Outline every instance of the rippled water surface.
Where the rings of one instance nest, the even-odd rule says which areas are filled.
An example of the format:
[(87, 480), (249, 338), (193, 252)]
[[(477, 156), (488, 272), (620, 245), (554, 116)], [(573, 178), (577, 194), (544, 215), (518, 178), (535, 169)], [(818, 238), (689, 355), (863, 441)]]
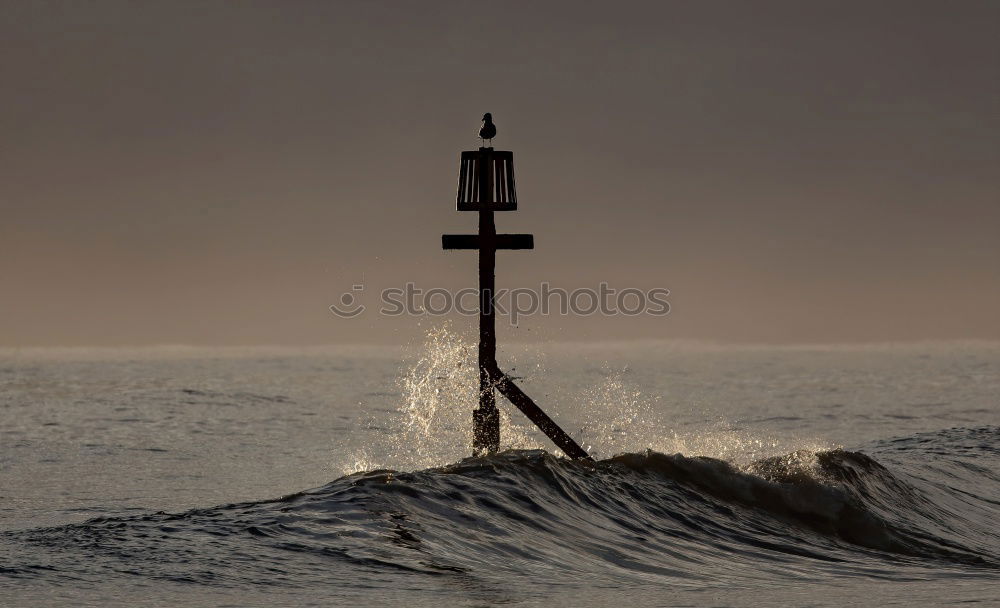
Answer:
[(0, 350), (0, 405), (4, 414), (0, 452), (0, 605), (609, 605), (626, 601), (639, 606), (996, 604), (1000, 593), (1000, 344), (940, 343), (854, 347), (742, 347), (687, 343), (574, 344), (512, 348), (502, 354), (525, 390), (595, 456), (595, 462), (565, 461), (515, 410), (504, 413), (503, 453), (485, 458), (468, 458), (470, 409), (475, 400), (474, 348), (442, 329), (420, 348), (214, 349), (181, 348)]

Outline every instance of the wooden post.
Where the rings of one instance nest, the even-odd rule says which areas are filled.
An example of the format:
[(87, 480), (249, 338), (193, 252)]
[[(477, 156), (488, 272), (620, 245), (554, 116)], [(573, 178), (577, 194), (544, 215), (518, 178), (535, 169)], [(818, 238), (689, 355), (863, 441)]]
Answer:
[(496, 405), (494, 388), (490, 370), (496, 363), (495, 303), (495, 285), (496, 232), (493, 209), (486, 202), (492, 200), (492, 149), (480, 148), (480, 155), (478, 160), (477, 177), (479, 187), (478, 198), (480, 202), (479, 217), (479, 339), (478, 359), (480, 382), (479, 405), (473, 412), (473, 454), (493, 453), (498, 452), (500, 443), (499, 412)]

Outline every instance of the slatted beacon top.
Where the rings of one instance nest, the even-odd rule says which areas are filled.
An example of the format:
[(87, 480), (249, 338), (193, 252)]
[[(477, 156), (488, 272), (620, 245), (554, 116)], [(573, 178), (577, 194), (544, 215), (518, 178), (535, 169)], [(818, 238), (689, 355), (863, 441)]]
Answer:
[(483, 197), (487, 204), (487, 208), (496, 211), (512, 211), (517, 209), (517, 203), (514, 176), (512, 152), (495, 150), (491, 147), (483, 147), (478, 150), (462, 152), (458, 186), (457, 209), (461, 211), (477, 211), (482, 209)]
[[(495, 151), (492, 147), (481, 147), (477, 150), (462, 152), (458, 188), (457, 207), (459, 211), (478, 211), (478, 234), (442, 234), (442, 247), (447, 250), (479, 250), (479, 306), (480, 338), (478, 352), (480, 375), (479, 405), (473, 412), (473, 452), (479, 456), (499, 452), (500, 438), (500, 418), (494, 394), (497, 390), (531, 420), (569, 457), (587, 459), (588, 454), (529, 398), (499, 366), (496, 359), (495, 304), (495, 263), (497, 250), (533, 249), (534, 243), (532, 234), (497, 234), (493, 212), (517, 210), (512, 151)], [(487, 140), (495, 135), (495, 126), (490, 122), (479, 134)], [(491, 117), (487, 113), (484, 123)]]

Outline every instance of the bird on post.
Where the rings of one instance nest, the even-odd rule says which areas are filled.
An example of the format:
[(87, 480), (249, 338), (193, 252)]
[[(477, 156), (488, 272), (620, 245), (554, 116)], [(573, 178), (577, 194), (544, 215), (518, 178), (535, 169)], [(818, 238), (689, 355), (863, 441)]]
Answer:
[(479, 135), (485, 146), (485, 140), (490, 140), (490, 145), (492, 145), (492, 139), (496, 134), (496, 127), (492, 121), (492, 117), (490, 113), (486, 113), (483, 117), (483, 125), (479, 132)]

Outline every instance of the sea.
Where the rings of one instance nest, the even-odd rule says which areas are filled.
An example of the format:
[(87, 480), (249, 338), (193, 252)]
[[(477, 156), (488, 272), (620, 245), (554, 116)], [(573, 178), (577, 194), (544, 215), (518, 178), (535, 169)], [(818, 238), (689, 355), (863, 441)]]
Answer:
[(502, 398), (502, 452), (471, 457), (471, 412), (478, 398), (474, 338), (444, 325), (409, 346), (240, 347), (0, 348), (0, 606), (939, 606), (1000, 605), (1000, 343), (984, 341), (778, 346), (676, 341), (507, 344), (499, 350), (500, 364), (531, 397), (593, 456), (593, 461), (568, 460)]

